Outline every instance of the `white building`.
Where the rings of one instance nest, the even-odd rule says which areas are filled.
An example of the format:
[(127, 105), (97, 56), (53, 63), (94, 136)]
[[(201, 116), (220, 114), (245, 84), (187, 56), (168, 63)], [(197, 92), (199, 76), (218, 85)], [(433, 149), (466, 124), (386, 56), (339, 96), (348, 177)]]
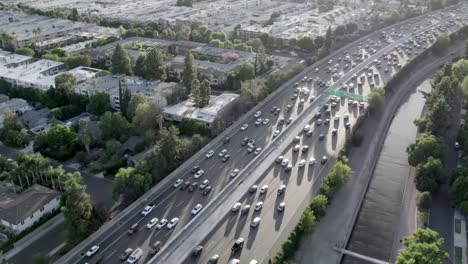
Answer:
[(218, 96), (210, 96), (210, 101), (208, 106), (201, 108), (196, 107), (192, 99), (187, 100), (175, 105), (169, 106), (164, 108), (163, 110), (166, 119), (174, 121), (180, 121), (185, 118), (194, 119), (211, 125), (216, 118), (222, 118), (228, 115), (231, 110), (232, 103), (240, 96), (238, 94), (228, 93), (224, 93)]
[(18, 194), (12, 191), (5, 191), (0, 194), (0, 224), (15, 233), (19, 233), (32, 225), (37, 221), (45, 214), (59, 208), (60, 204), (61, 193), (43, 186), (36, 184), (26, 190)]
[(0, 103), (0, 128), (3, 127), (4, 118), (4, 114), (5, 110), (9, 109), (18, 115), (21, 115), (33, 109), (24, 99), (17, 98), (13, 98), (13, 99)]

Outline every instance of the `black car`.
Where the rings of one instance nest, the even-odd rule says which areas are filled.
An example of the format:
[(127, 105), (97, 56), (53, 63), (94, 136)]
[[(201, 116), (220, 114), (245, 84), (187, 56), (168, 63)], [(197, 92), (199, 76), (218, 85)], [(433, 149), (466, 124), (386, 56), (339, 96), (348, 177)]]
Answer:
[(202, 193), (202, 195), (206, 195), (210, 193), (212, 187), (210, 186), (212, 185), (208, 185), (207, 188), (206, 186)]
[(197, 165), (193, 167), (191, 171), (193, 173), (195, 173), (199, 171), (200, 170), (200, 166), (198, 165)]
[(198, 183), (197, 182), (193, 182), (189, 187), (189, 192), (192, 192), (197, 189), (198, 185)]
[(235, 253), (243, 248), (244, 243), (244, 239), (242, 238), (238, 238), (240, 239), (237, 239), (231, 249), (231, 252), (234, 253)]
[(203, 246), (199, 245), (200, 246), (195, 247), (192, 252), (192, 256), (195, 257), (199, 256), (203, 250)]
[(229, 143), (230, 141), (230, 137), (226, 137), (223, 142), (225, 144)]

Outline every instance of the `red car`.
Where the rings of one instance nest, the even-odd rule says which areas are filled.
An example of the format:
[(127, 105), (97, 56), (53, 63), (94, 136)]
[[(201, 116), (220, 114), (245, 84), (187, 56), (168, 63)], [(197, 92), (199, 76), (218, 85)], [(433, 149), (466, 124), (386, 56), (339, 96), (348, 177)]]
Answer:
[(191, 182), (189, 181), (188, 181), (184, 182), (185, 183), (181, 186), (181, 190), (184, 190), (188, 188), (191, 184)]

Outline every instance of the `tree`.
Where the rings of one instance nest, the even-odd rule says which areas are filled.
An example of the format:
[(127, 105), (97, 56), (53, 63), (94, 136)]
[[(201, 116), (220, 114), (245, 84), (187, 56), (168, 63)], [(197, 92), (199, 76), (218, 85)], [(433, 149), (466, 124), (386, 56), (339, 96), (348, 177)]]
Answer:
[(468, 58), (468, 40), (466, 41), (465, 42), (464, 56), (467, 60)]
[(176, 5), (177, 6), (181, 6), (192, 7), (192, 0), (177, 0)]
[(73, 69), (78, 67), (81, 66), (89, 67), (91, 64), (91, 60), (89, 56), (87, 55), (76, 55), (78, 56), (74, 56), (66, 57), (64, 60), (65, 63), (69, 69)]
[(432, 264), (438, 264), (443, 263), (448, 258), (448, 254), (441, 249), (441, 245), (443, 244), (444, 240), (439, 237), (438, 233), (430, 229), (417, 229), (413, 234), (405, 238), (404, 241), (405, 248), (400, 250), (395, 263), (398, 264), (415, 264), (419, 263)]
[(66, 177), (65, 186), (65, 193), (63, 197), (61, 210), (64, 215), (66, 222), (65, 221), (66, 240), (68, 244), (75, 245), (87, 237), (91, 232), (90, 228), (91, 228), (90, 224), (92, 219), (92, 203), (91, 205), (89, 194), (86, 193), (86, 187), (81, 176), (78, 172), (73, 173), (68, 173)]
[(260, 75), (268, 71), (267, 62), (266, 64), (267, 57), (265, 49), (266, 48), (262, 45), (261, 45), (258, 50), (258, 51), (256, 55), (255, 71), (255, 75)]
[(50, 263), (50, 259), (46, 254), (42, 253), (37, 253), (39, 254), (35, 254), (32, 259), (33, 260), (33, 264), (48, 264)]
[(417, 204), (418, 210), (423, 211), (423, 210), (426, 211), (430, 209), (432, 202), (431, 192), (422, 192), (417, 195)]
[(208, 135), (210, 131), (206, 123), (201, 122), (190, 118), (183, 118), (179, 124), (180, 133), (184, 135), (191, 136), (197, 134), (204, 136)]
[(34, 57), (35, 53), (35, 51), (33, 49), (25, 47), (21, 48), (19, 48), (15, 50), (16, 53), (22, 55), (32, 57)]
[(454, 205), (461, 211), (465, 214), (468, 214), (468, 192), (466, 191), (468, 188), (468, 167), (463, 167), (461, 168), (457, 168), (452, 171), (450, 175), (449, 182), (449, 191), (450, 197)]
[(162, 124), (163, 118), (160, 108), (154, 103), (150, 102), (146, 102), (138, 105), (133, 118), (132, 123), (132, 127), (136, 134), (143, 136), (149, 129), (154, 131), (162, 128)]
[(435, 10), (442, 9), (443, 7), (443, 1), (441, 0), (430, 0), (429, 3), (429, 9), (433, 11)]
[(88, 106), (88, 112), (94, 115), (99, 116), (100, 116), (106, 112), (111, 110), (109, 95), (108, 96), (105, 92), (99, 91), (94, 94), (90, 96)]
[(222, 42), (226, 41), (226, 34), (224, 32), (218, 31), (214, 31), (216, 32), (212, 32), (211, 37), (211, 39), (217, 39), (221, 41)]
[(196, 107), (199, 107), (201, 104), (201, 94), (200, 83), (198, 79), (194, 79), (191, 85), (191, 93)]
[(12, 147), (24, 147), (29, 143), (30, 139), (29, 135), (26, 129), (19, 123), (16, 114), (8, 108), (3, 112), (3, 127), (0, 128), (0, 140), (6, 145)]
[(120, 78), (119, 81), (119, 98), (120, 112), (125, 116), (127, 115), (128, 111), (128, 106), (132, 96), (131, 92), (128, 88), (127, 86), (123, 87), (122, 88), (122, 83)]
[(144, 54), (140, 54), (136, 61), (136, 63), (134, 69), (135, 74), (139, 76), (144, 78), (146, 75), (146, 55)]
[(450, 124), (451, 118), (452, 109), (450, 105), (446, 101), (445, 97), (440, 96), (435, 99), (429, 107), (430, 109), (427, 115), (429, 120), (428, 128), (434, 135), (439, 136), (444, 135), (446, 131)]
[(79, 123), (79, 128), (78, 133), (77, 135), (78, 139), (83, 146), (85, 146), (86, 151), (89, 155), (90, 151), (90, 146), (93, 141), (93, 136), (88, 128), (88, 122), (83, 120), (80, 120)]
[(320, 218), (324, 216), (325, 215), (328, 204), (328, 199), (325, 195), (321, 194), (317, 194), (312, 200), (311, 205), (310, 203), (310, 208), (314, 213), (314, 215), (318, 218)]
[(421, 163), (426, 161), (430, 156), (436, 159), (443, 160), (447, 151), (447, 148), (444, 143), (442, 139), (433, 135), (425, 133), (416, 139), (413, 143), (408, 146), (406, 150), (408, 154), (408, 163), (412, 166), (416, 166)]
[(76, 80), (75, 76), (70, 73), (66, 72), (60, 74), (55, 77), (55, 89), (60, 92), (66, 95), (71, 95), (69, 94), (73, 93), (73, 88), (76, 84)]
[(133, 202), (150, 189), (152, 182), (151, 176), (147, 173), (139, 170), (135, 168), (130, 167), (128, 168), (120, 168), (115, 176), (115, 180), (112, 192), (113, 198), (116, 202), (122, 194), (123, 199), (126, 203)]
[(329, 52), (332, 46), (333, 42), (332, 35), (332, 31), (330, 26), (329, 26), (326, 33), (324, 41), (324, 45), (323, 46), (326, 51)]
[(241, 65), (238, 74), (237, 72), (237, 77), (239, 81), (244, 81), (253, 79), (255, 76), (254, 69), (252, 65), (248, 63), (245, 63)]
[(468, 99), (468, 76), (466, 76), (461, 84), (461, 89), (466, 99), (467, 97)]
[(188, 51), (186, 54), (184, 62), (185, 62), (185, 66), (182, 77), (182, 82), (186, 89), (190, 91), (191, 87), (193, 80), (197, 79), (197, 69), (194, 63), (194, 57), (191, 51)]
[(316, 218), (313, 211), (309, 208), (306, 208), (306, 209), (303, 213), (299, 221), (299, 224), (301, 228), (304, 233), (308, 234), (312, 233), (315, 228), (316, 222)]
[(459, 81), (457, 82), (462, 82), (467, 75), (468, 77), (468, 59), (460, 59), (459, 61), (452, 65), (452, 70), (453, 76)]
[(315, 46), (314, 47), (314, 42), (312, 38), (308, 36), (304, 36), (306, 37), (303, 37), (297, 41), (297, 45), (303, 50), (308, 51), (310, 52), (314, 50)]
[(384, 109), (383, 108), (385, 103), (385, 91), (383, 87), (378, 88), (374, 89), (369, 93), (368, 98), (368, 102), (370, 111), (375, 112), (379, 112)]
[(356, 23), (352, 22), (349, 22), (351, 23), (346, 24), (346, 32), (347, 34), (351, 34), (355, 32), (357, 29), (358, 31), (358, 25)]
[(416, 184), (416, 188), (421, 192), (432, 192), (436, 191), (439, 185), (444, 172), (443, 166), (441, 161), (430, 156), (425, 163), (420, 163), (417, 167), (415, 182)]
[(450, 44), (450, 40), (448, 36), (448, 35), (445, 34), (438, 37), (433, 45), (433, 50), (435, 54), (439, 54), (446, 50), (449, 46)]
[(258, 38), (253, 38), (249, 40), (248, 39), (247, 44), (251, 46), (253, 51), (256, 52), (258, 52), (259, 48), (264, 45), (263, 44), (262, 41)]
[(198, 107), (204, 107), (208, 105), (210, 100), (211, 90), (211, 86), (210, 82), (206, 79), (202, 81), (202, 82), (200, 85), (200, 103)]
[(112, 73), (121, 74), (132, 75), (132, 71), (130, 58), (129, 58), (127, 53), (119, 43), (116, 47), (113, 53), (111, 61), (112, 61), (112, 68), (111, 66)]
[(325, 40), (322, 36), (318, 36), (316, 37), (315, 37), (314, 41), (315, 49), (317, 50), (321, 48), (322, 48), (323, 44), (324, 46)]
[(163, 81), (167, 79), (166, 71), (166, 67), (164, 64), (164, 56), (158, 48), (151, 48), (147, 54), (146, 61), (145, 60), (146, 72), (146, 79)]
[(110, 139), (116, 139), (122, 142), (126, 140), (128, 136), (130, 125), (127, 120), (123, 117), (121, 113), (116, 113), (106, 112), (101, 117), (99, 122), (99, 126), (101, 130), (103, 139), (107, 140)]
[(148, 103), (149, 101), (149, 99), (142, 93), (135, 93), (135, 94), (131, 96), (130, 102), (128, 103), (127, 112), (126, 116), (127, 116), (129, 120), (132, 120), (139, 105), (144, 103)]

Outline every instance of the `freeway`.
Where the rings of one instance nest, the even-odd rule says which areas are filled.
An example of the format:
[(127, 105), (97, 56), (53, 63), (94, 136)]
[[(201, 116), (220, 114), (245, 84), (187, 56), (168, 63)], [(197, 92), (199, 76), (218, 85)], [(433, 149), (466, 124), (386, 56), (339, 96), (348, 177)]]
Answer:
[[(196, 204), (206, 205), (216, 199), (218, 195), (233, 181), (229, 175), (236, 168), (242, 170), (250, 163), (261, 157), (263, 153), (259, 154), (257, 158), (252, 154), (247, 154), (246, 149), (239, 144), (242, 139), (247, 136), (255, 140), (258, 148), (268, 149), (273, 139), (272, 135), (275, 131), (280, 118), (292, 118), (292, 126), (303, 119), (302, 112), (310, 115), (311, 109), (317, 108), (317, 103), (309, 103), (312, 95), (318, 96), (326, 89), (317, 85), (315, 77), (325, 81), (331, 76), (323, 70), (331, 59), (334, 63), (343, 55), (342, 51), (346, 50), (350, 54), (354, 54), (360, 50), (356, 42), (315, 65), (294, 78), (250, 112), (196, 155), (138, 201), (123, 212), (95, 234), (83, 242), (74, 250), (58, 261), (60, 263), (84, 263), (90, 260), (83, 255), (92, 245), (99, 245), (98, 254), (102, 255), (105, 263), (119, 263), (118, 257), (127, 247), (144, 249), (144, 260), (150, 259), (148, 252), (153, 242), (160, 241), (164, 244), (168, 241), (173, 240), (193, 218), (190, 212)], [(205, 172), (197, 181), (209, 180), (212, 187), (211, 194), (203, 196), (199, 189), (192, 192), (171, 187), (175, 180), (180, 178), (186, 181), (194, 181), (194, 176), (189, 169), (198, 164)], [(400, 25), (395, 31), (394, 35), (390, 34), (390, 42), (379, 41), (379, 34), (374, 34), (363, 40), (363, 46), (372, 45), (365, 50), (382, 49), (391, 43), (403, 37), (398, 34), (411, 34), (413, 27)], [(319, 68), (319, 72), (315, 74), (313, 82), (305, 82), (300, 85), (308, 85), (309, 95), (300, 108), (300, 100), (291, 100), (291, 86), (305, 76), (309, 76), (315, 68)], [(179, 221), (175, 228), (169, 230), (165, 227), (160, 230), (146, 228), (146, 223), (153, 217), (170, 219), (178, 216)], [(350, 72), (362, 71), (364, 64), (370, 63), (374, 57), (361, 49), (362, 57), (369, 56), (354, 69), (350, 65), (347, 70), (341, 70), (346, 62), (339, 63), (340, 71), (345, 72), (343, 77), (334, 79), (336, 85), (350, 78)], [(269, 124), (256, 126), (253, 114), (259, 110), (263, 111), (261, 117), (270, 119)], [(216, 156), (225, 148), (231, 157), (228, 161), (223, 162)], [(156, 206), (146, 217), (140, 214), (144, 207), (151, 203)], [(138, 232), (130, 236), (126, 234), (127, 229), (135, 223), (139, 224)], [(270, 113), (270, 109), (275, 106), (281, 108), (281, 112), (277, 115)], [(212, 149), (215, 154), (210, 159), (205, 158), (205, 153)], [(250, 126), (245, 131), (239, 131), (240, 127), (246, 123)], [(440, 18), (434, 15), (431, 23), (438, 23)], [(226, 136), (230, 136), (230, 142), (224, 145), (223, 141)], [(288, 104), (294, 107), (289, 113), (285, 111)], [(340, 130), (337, 141), (341, 140), (344, 132)], [(244, 177), (242, 171), (235, 179)], [(282, 130), (286, 131), (288, 126), (284, 125)], [(311, 153), (317, 150), (312, 146)], [(356, 120), (354, 115), (351, 119)]]

